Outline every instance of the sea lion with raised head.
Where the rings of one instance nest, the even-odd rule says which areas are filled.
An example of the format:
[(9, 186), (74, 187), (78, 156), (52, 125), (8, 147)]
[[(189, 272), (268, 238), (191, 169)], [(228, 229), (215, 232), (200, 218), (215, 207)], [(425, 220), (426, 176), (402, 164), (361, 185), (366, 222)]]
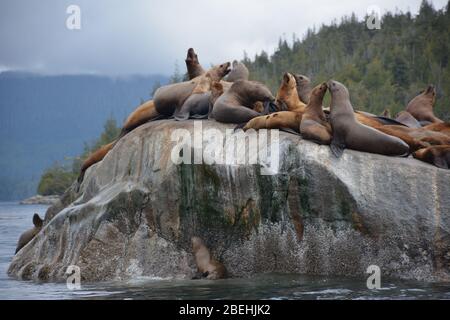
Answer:
[(406, 108), (406, 112), (407, 111), (420, 122), (424, 121), (434, 123), (442, 123), (443, 121), (435, 116), (433, 110), (435, 102), (436, 91), (433, 85), (429, 85), (428, 88), (409, 102)]
[(413, 157), (417, 159), (434, 165), (440, 168), (445, 169), (450, 169), (450, 145), (442, 145), (440, 146), (432, 146), (427, 148), (421, 149), (413, 153)]
[(312, 91), (312, 86), (311, 81), (307, 76), (300, 74), (296, 74), (294, 75), (296, 82), (297, 90), (299, 99), (305, 104), (309, 103), (310, 95)]
[(255, 103), (259, 101), (265, 104), (274, 102), (275, 98), (267, 87), (261, 83), (255, 81), (239, 80), (232, 84), (231, 88), (218, 97), (213, 106), (211, 117), (220, 122), (227, 123), (234, 123), (238, 124), (247, 122), (251, 119), (261, 115), (262, 114), (253, 110)]
[(226, 277), (227, 272), (223, 264), (219, 262), (213, 257), (201, 238), (197, 237), (192, 237), (191, 241), (192, 243), (192, 248), (198, 270), (201, 276), (207, 279), (212, 280), (222, 279)]
[(226, 78), (227, 83), (228, 82), (234, 82), (240, 80), (249, 80), (249, 71), (247, 67), (241, 62), (234, 60), (232, 64), (232, 68), (233, 67), (231, 71)]
[[(280, 87), (277, 93), (276, 103), (278, 107), (278, 111), (285, 111), (304, 112), (307, 105), (300, 100), (297, 88), (297, 83), (295, 78), (292, 74), (288, 73), (284, 73)], [(309, 95), (308, 100), (309, 102)]]
[(187, 57), (185, 60), (186, 65), (187, 69), (187, 72), (189, 80), (191, 80), (206, 73), (206, 72), (203, 68), (199, 62), (198, 57), (193, 48), (189, 48), (187, 53)]
[(193, 80), (167, 85), (157, 89), (154, 95), (154, 104), (157, 112), (162, 115), (170, 117), (173, 116), (176, 111), (183, 110), (182, 114), (188, 112), (193, 105), (192, 100), (188, 101), (188, 106), (183, 106), (183, 105), (193, 93), (202, 95), (208, 91), (211, 81), (219, 81), (230, 72), (230, 63), (228, 62), (212, 68), (205, 74), (195, 78)]
[(39, 216), (37, 213), (35, 213), (32, 220), (34, 225), (34, 227), (24, 232), (19, 238), (17, 246), (15, 252), (15, 254), (28, 243), (39, 233), (43, 226), (43, 221)]
[(409, 154), (409, 146), (399, 138), (385, 134), (375, 129), (359, 123), (355, 118), (354, 108), (351, 104), (348, 89), (342, 84), (331, 79), (327, 84), (331, 95), (331, 104), (330, 121), (333, 134), (330, 147), (336, 158), (341, 156), (345, 148), (361, 151), (385, 155), (398, 156), (405, 156)]
[(330, 144), (332, 135), (331, 126), (322, 108), (323, 99), (328, 87), (326, 83), (322, 83), (314, 88), (311, 93), (309, 102), (306, 107), (305, 111), (303, 114), (300, 126), (300, 133), (304, 139), (311, 140), (319, 144)]
[(300, 125), (303, 113), (307, 106), (299, 100), (295, 77), (289, 73), (284, 73), (281, 84), (277, 93), (277, 97), (275, 102), (278, 111), (270, 114), (256, 117), (250, 120), (243, 128), (244, 131), (251, 129), (259, 130), (260, 129), (283, 129), (292, 133), (300, 133)]

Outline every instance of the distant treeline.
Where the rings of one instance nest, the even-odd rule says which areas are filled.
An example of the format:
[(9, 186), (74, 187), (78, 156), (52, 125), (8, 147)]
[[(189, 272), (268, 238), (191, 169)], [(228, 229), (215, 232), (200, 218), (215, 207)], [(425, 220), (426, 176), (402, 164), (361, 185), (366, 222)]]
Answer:
[(302, 73), (310, 77), (315, 84), (333, 78), (347, 85), (350, 91), (352, 101), (355, 107), (378, 114), (386, 108), (390, 109), (394, 114), (404, 108), (408, 101), (431, 83), (437, 87), (436, 113), (440, 117), (450, 121), (450, 70), (449, 66), (450, 44), (450, 1), (443, 10), (435, 10), (429, 2), (423, 1), (417, 16), (408, 13), (386, 13), (381, 20), (381, 29), (368, 30), (365, 20), (359, 22), (355, 15), (343, 18), (340, 23), (335, 22), (328, 26), (321, 26), (318, 30), (310, 29), (301, 41), (293, 35), (293, 40), (289, 42), (282, 38), (275, 53), (269, 56), (265, 51), (251, 59), (246, 56), (243, 62), (248, 66), (252, 78), (266, 83), (275, 93), (284, 72)]

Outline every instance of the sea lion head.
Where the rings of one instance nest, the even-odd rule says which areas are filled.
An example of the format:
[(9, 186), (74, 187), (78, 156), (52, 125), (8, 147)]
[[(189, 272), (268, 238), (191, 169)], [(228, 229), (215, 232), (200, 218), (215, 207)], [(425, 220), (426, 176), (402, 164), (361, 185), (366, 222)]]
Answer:
[(208, 71), (207, 74), (211, 79), (213, 81), (219, 81), (231, 71), (230, 66), (231, 65), (230, 62), (228, 62), (215, 66)]
[(271, 102), (275, 101), (275, 98), (268, 87), (261, 83), (256, 81), (239, 80), (233, 83), (238, 87), (246, 89), (245, 90), (242, 95), (244, 97), (246, 96), (250, 101), (248, 105), (251, 106), (254, 102), (258, 101), (263, 102)]
[(414, 152), (413, 153), (413, 157), (422, 161), (427, 162), (436, 166), (443, 169), (449, 169), (450, 165), (450, 146), (446, 145), (439, 145), (437, 146), (433, 146), (426, 148), (420, 149)]
[(332, 99), (345, 99), (345, 100), (349, 99), (349, 92), (347, 88), (341, 83), (337, 81), (333, 80), (329, 80), (327, 83), (328, 88), (332, 96)]
[(229, 74), (226, 81), (233, 82), (240, 80), (248, 80), (249, 76), (249, 71), (247, 67), (241, 62), (236, 61), (238, 60), (234, 60), (232, 66), (233, 64), (233, 68)]
[(43, 221), (36, 212), (32, 219), (34, 226), (33, 228), (26, 231), (20, 236), (16, 249), (15, 253), (16, 253), (34, 238), (39, 232), (42, 229), (43, 225)]
[(309, 101), (309, 97), (311, 89), (311, 80), (307, 76), (300, 74), (294, 74), (295, 79), (297, 84), (297, 89), (298, 95), (300, 99), (302, 102), (307, 104)]
[(337, 112), (347, 114), (353, 114), (353, 107), (351, 106), (349, 92), (345, 85), (337, 81), (333, 80), (329, 80), (327, 83), (328, 89), (331, 94), (331, 102), (330, 109), (332, 114)]
[(427, 88), (423, 93), (423, 96), (430, 101), (431, 105), (434, 105), (436, 96), (436, 90), (434, 86), (435, 85), (430, 84)]
[(187, 54), (187, 58), (185, 60), (186, 64), (199, 65), (198, 57), (193, 48), (189, 48)]
[(42, 229), (43, 221), (37, 213), (35, 213), (32, 220), (35, 227), (40, 229), (41, 227)]
[(286, 72), (283, 76), (281, 84), (277, 94), (276, 102), (278, 111), (284, 111), (289, 109), (288, 106), (292, 100), (298, 100), (298, 95), (296, 87), (297, 83), (294, 76), (290, 73)]
[(318, 85), (312, 90), (311, 95), (311, 99), (315, 98), (315, 101), (322, 103), (324, 96), (328, 88), (328, 86), (326, 82), (322, 82), (324, 83)]
[(205, 245), (202, 239), (196, 236), (195, 236), (191, 238), (192, 248), (192, 249), (194, 253), (198, 251), (201, 248), (205, 246)]

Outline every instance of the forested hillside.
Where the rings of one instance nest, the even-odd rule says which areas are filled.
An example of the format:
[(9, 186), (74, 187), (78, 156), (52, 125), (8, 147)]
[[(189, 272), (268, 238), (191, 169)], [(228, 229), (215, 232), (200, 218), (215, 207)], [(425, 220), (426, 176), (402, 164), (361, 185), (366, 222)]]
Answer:
[(343, 19), (328, 26), (321, 26), (318, 30), (310, 29), (301, 41), (294, 36), (292, 41), (280, 40), (278, 48), (272, 56), (264, 52), (251, 59), (247, 57), (243, 60), (249, 67), (252, 78), (266, 83), (276, 92), (284, 71), (304, 74), (311, 77), (314, 84), (333, 78), (348, 85), (354, 106), (377, 114), (388, 108), (394, 113), (404, 108), (407, 102), (428, 84), (432, 82), (437, 88), (436, 114), (450, 121), (450, 70), (449, 66), (450, 44), (450, 16), (449, 3), (443, 10), (435, 10), (428, 2), (424, 1), (417, 16), (406, 13), (388, 13), (382, 17), (380, 30), (368, 30), (365, 20), (359, 21), (354, 15)]

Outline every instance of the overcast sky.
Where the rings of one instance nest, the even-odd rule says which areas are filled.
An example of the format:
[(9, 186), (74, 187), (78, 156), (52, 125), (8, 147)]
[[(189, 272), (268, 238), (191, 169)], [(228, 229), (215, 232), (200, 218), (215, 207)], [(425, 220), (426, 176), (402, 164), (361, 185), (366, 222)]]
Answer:
[[(161, 73), (172, 74), (176, 60), (184, 72), (184, 58), (189, 47), (194, 47), (203, 65), (242, 58), (244, 50), (251, 56), (262, 50), (273, 52), (281, 35), (291, 40), (293, 32), (301, 38), (309, 27), (319, 26), (355, 12), (359, 18), (364, 16), (369, 6), (374, 4), (380, 7), (382, 12), (399, 10), (417, 13), (421, 0), (396, 0), (344, 1), (255, 0), (94, 0), (0, 0), (0, 70), (21, 70), (52, 74), (69, 74), (88, 73), (116, 75)], [(67, 7), (73, 3), (81, 8), (81, 30), (70, 30), (66, 29)], [(439, 10), (446, 5), (447, 0), (432, 0), (434, 7)]]

